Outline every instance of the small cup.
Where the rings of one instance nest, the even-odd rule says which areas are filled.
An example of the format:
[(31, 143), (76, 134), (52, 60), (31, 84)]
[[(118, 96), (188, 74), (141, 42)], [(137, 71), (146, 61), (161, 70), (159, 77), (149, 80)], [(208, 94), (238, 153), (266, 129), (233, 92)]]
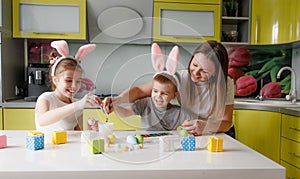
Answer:
[(177, 136), (162, 136), (164, 137), (160, 137), (160, 146), (161, 152), (173, 152), (179, 147), (177, 147), (179, 139), (179, 137)]
[(113, 133), (114, 128), (114, 124), (112, 123), (107, 122), (107, 123), (100, 122), (98, 123), (99, 133), (101, 137), (103, 137)]

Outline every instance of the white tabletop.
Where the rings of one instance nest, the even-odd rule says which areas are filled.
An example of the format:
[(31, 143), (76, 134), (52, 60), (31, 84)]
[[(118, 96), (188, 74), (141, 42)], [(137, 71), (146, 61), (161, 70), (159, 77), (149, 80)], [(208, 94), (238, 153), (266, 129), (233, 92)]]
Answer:
[[(285, 179), (285, 168), (228, 136), (224, 134), (217, 134), (213, 136), (223, 137), (223, 152), (209, 152), (205, 147), (209, 136), (201, 136), (196, 138), (198, 147), (196, 151), (183, 151), (179, 149), (174, 152), (163, 152), (157, 140), (147, 140), (143, 149), (137, 149), (126, 152), (117, 150), (115, 152), (113, 146), (110, 147), (110, 151), (102, 154), (92, 154), (87, 151), (86, 147), (86, 143), (81, 141), (81, 132), (68, 131), (67, 143), (58, 145), (52, 144), (51, 139), (51, 134), (45, 134), (45, 148), (37, 151), (29, 150), (25, 148), (25, 141), (28, 131), (0, 131), (0, 133), (7, 135), (8, 144), (7, 148), (0, 149), (0, 178), (39, 178), (44, 179), (57, 177), (76, 178), (112, 178), (123, 177), (132, 179), (159, 178), (213, 178), (232, 179), (236, 178), (251, 179), (257, 179), (261, 178), (266, 179)], [(125, 131), (127, 132), (116, 131), (117, 141), (121, 146), (126, 145), (125, 139), (128, 134), (144, 133), (141, 131)]]

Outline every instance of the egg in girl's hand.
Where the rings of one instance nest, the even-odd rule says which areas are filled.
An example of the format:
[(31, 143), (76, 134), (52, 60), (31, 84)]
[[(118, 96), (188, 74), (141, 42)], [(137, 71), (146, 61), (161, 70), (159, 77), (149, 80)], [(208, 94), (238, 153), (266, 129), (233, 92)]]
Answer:
[(135, 145), (136, 143), (137, 145), (137, 138), (135, 136), (131, 135), (129, 135), (129, 137), (128, 135), (126, 139), (127, 143)]

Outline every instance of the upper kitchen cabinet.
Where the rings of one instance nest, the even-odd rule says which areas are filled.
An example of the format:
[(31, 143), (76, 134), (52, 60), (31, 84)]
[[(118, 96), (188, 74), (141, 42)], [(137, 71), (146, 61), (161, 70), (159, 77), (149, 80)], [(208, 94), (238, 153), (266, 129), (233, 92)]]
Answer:
[(201, 42), (207, 40), (215, 40), (220, 41), (220, 22), (221, 0), (158, 0), (154, 0), (153, 41), (158, 42), (187, 42), (196, 43)]
[(251, 32), (250, 34), (251, 28), (251, 0), (223, 0), (222, 3), (222, 8), (221, 29), (221, 41), (225, 43), (236, 44), (249, 44), (250, 42)]
[(93, 43), (102, 43), (125, 44), (152, 44), (152, 28), (153, 6), (153, 0), (91, 0), (87, 0), (88, 21), (89, 41)]
[(86, 0), (13, 0), (13, 37), (18, 38), (34, 38), (57, 39), (67, 39), (86, 40)]
[[(278, 0), (252, 0), (252, 27), (251, 44), (278, 44), (291, 42), (295, 40), (296, 26), (295, 20), (296, 8), (296, 0), (284, 0), (286, 1)], [(270, 6), (272, 8), (266, 8)]]

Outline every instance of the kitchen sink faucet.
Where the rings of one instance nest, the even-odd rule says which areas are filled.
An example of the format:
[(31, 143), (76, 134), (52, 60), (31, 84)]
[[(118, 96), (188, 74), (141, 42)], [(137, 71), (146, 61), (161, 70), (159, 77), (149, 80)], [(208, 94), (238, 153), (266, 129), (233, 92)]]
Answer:
[(296, 103), (297, 99), (296, 83), (296, 72), (291, 67), (285, 66), (287, 67), (282, 67), (277, 74), (277, 78), (279, 79), (282, 72), (282, 71), (286, 70), (290, 70), (291, 72), (291, 87), (290, 91), (288, 95), (286, 95), (286, 99), (289, 100), (291, 100), (292, 103)]

